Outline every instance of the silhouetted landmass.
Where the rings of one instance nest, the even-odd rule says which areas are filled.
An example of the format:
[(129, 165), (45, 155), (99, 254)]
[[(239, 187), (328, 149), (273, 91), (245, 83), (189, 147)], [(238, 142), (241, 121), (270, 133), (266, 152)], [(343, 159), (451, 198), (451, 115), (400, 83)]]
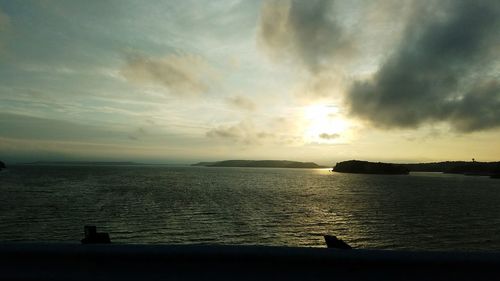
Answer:
[(110, 162), (90, 161), (35, 161), (37, 162), (24, 163), (24, 165), (142, 165), (144, 164), (133, 162)]
[(473, 163), (468, 163), (461, 165), (456, 166), (447, 171), (446, 172), (446, 173), (450, 173), (470, 175), (489, 175), (491, 176), (495, 174), (498, 174), (500, 170), (500, 163), (489, 163), (471, 162)]
[(337, 163), (333, 169), (334, 172), (349, 173), (374, 174), (390, 174), (394, 175), (409, 174), (409, 169), (401, 165), (394, 164), (388, 163), (363, 161), (353, 160)]
[(0, 161), (0, 172), (1, 170), (6, 168), (6, 166), (4, 162)]
[[(410, 172), (437, 172), (468, 175), (489, 176), (493, 178), (500, 178), (500, 162), (451, 161), (427, 163), (405, 164), (378, 163), (363, 161), (352, 160), (338, 163), (333, 170), (339, 172), (378, 174), (401, 174), (396, 171), (402, 168)], [(380, 172), (372, 172), (374, 171), (382, 171)], [(392, 167), (386, 165), (392, 165)], [(393, 167), (399, 167), (396, 169)], [(401, 170), (402, 173), (405, 170)]]
[(435, 172), (439, 172), (457, 174), (471, 175), (486, 176), (498, 177), (500, 174), (500, 162), (495, 162), (457, 161), (449, 161), (445, 162), (428, 163), (412, 164), (402, 164), (407, 167), (412, 171)]
[(190, 165), (193, 166), (218, 167), (250, 167), (273, 168), (323, 168), (315, 163), (309, 162), (303, 162), (280, 160), (224, 160), (226, 161), (208, 162), (201, 162)]
[(415, 172), (447, 172), (458, 166), (464, 165), (472, 162), (460, 161), (447, 161), (443, 162), (422, 163), (410, 164), (400, 164), (408, 168), (410, 171)]

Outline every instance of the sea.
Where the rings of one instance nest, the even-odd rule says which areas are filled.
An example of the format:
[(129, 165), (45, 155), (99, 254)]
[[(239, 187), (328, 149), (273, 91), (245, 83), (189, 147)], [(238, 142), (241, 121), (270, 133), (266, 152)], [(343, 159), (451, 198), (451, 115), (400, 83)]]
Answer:
[(335, 173), (325, 169), (233, 168), (146, 165), (100, 166), (77, 165), (17, 165), (0, 172), (0, 242), (52, 242), (79, 243), (83, 236), (83, 225), (96, 225), (99, 232), (108, 232), (113, 243), (140, 244), (203, 244), (325, 247), (323, 235), (328, 234), (337, 236), (356, 248), (370, 249), (486, 251), (500, 251), (500, 179), (436, 173), (411, 173), (407, 175), (371, 175)]

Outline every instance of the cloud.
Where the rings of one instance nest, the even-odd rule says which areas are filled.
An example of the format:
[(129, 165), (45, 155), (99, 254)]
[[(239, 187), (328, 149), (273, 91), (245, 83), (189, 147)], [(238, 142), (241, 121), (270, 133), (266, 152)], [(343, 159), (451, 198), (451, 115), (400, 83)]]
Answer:
[(302, 135), (296, 135), (297, 123), (289, 118), (279, 117), (277, 118), (272, 118), (266, 122), (265, 126), (256, 126), (252, 119), (246, 119), (237, 123), (226, 125), (221, 125), (207, 131), (205, 135), (209, 138), (225, 142), (240, 144), (248, 146), (274, 145), (281, 146), (296, 146), (304, 144)]
[(209, 130), (206, 134), (207, 137), (217, 139), (228, 141), (235, 142), (246, 145), (260, 145), (263, 141), (275, 139), (275, 135), (266, 131), (262, 130), (258, 130), (253, 123), (249, 120), (244, 120), (234, 125), (224, 126), (220, 126), (216, 128)]
[(253, 111), (257, 108), (256, 107), (255, 103), (251, 100), (245, 97), (241, 96), (235, 96), (231, 97), (226, 99), (226, 100), (228, 104), (236, 108), (245, 110), (249, 111)]
[(353, 61), (358, 55), (357, 43), (353, 34), (346, 32), (345, 27), (340, 24), (334, 1), (326, 0), (300, 1), (292, 0), (270, 0), (263, 3), (261, 10), (258, 27), (257, 43), (274, 62), (280, 64), (290, 63), (298, 67), (301, 72), (295, 92), (295, 96), (302, 99), (311, 100), (329, 98), (337, 96), (344, 91), (346, 76), (342, 68)]
[(0, 9), (0, 53), (4, 51), (6, 43), (6, 33), (9, 31), (10, 27), (10, 19), (8, 15), (6, 14)]
[(206, 134), (208, 137), (215, 138), (219, 138), (236, 140), (242, 136), (242, 132), (243, 132), (238, 126), (234, 126), (224, 127), (222, 126), (217, 128), (209, 130)]
[(336, 133), (330, 134), (326, 133), (322, 133), (318, 136), (323, 139), (330, 140), (336, 139), (340, 137), (340, 134)]
[(462, 99), (456, 102), (452, 102), (445, 108), (448, 119), (459, 131), (468, 132), (479, 130), (488, 129), (500, 126), (500, 83), (498, 80), (486, 82), (484, 84), (475, 86), (470, 92), (466, 93)]
[(185, 96), (202, 94), (207, 92), (210, 88), (214, 77), (215, 71), (204, 59), (198, 56), (190, 55), (170, 55), (160, 58), (141, 56), (143, 55), (132, 55), (127, 57), (125, 65), (121, 71), (121, 73), (127, 80), (139, 83), (159, 85), (167, 89), (168, 93), (175, 96)]
[(427, 2), (423, 3), (419, 1), (416, 5), (412, 16), (407, 25), (399, 45), (370, 80), (356, 81), (350, 89), (347, 99), (351, 114), (369, 120), (374, 126), (389, 128), (416, 128), (424, 123), (446, 121), (457, 131), (468, 132), (491, 128), (500, 126), (500, 99), (498, 49), (500, 42), (500, 1), (471, 1)]
[(0, 9), (0, 32), (4, 32), (9, 28), (10, 24), (10, 19), (8, 15), (6, 14)]
[(334, 97), (341, 97), (341, 94), (345, 92), (346, 85), (348, 85), (346, 75), (339, 69), (334, 69), (333, 67), (330, 69), (325, 69), (319, 73), (312, 75), (303, 81), (301, 85), (297, 89), (295, 93), (297, 97), (301, 98), (305, 98), (306, 100), (313, 99), (322, 99), (326, 98), (330, 99)]
[(354, 49), (352, 39), (344, 33), (341, 27), (332, 16), (333, 1), (325, 0), (301, 1), (265, 1), (262, 7), (258, 30), (258, 43), (273, 57), (280, 61), (285, 58), (298, 62), (312, 73), (321, 72), (325, 67), (329, 68), (331, 63), (336, 59), (351, 57)]

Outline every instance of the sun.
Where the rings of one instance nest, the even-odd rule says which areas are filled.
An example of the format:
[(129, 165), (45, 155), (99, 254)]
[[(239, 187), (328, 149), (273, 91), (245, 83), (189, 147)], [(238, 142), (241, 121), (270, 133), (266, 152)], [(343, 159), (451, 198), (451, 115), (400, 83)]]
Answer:
[(336, 143), (345, 142), (350, 135), (349, 130), (351, 126), (350, 122), (342, 116), (338, 107), (333, 105), (317, 104), (313, 105), (310, 105), (304, 108), (303, 115), (305, 128), (304, 131), (304, 138), (306, 142), (313, 143)]

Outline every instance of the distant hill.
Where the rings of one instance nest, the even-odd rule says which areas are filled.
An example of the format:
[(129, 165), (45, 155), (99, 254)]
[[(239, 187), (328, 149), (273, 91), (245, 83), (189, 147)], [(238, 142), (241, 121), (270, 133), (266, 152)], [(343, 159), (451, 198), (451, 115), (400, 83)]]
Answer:
[(131, 162), (111, 162), (91, 161), (35, 161), (37, 162), (24, 163), (24, 165), (117, 165), (115, 166), (122, 165), (142, 165), (141, 163)]
[(280, 160), (224, 160), (226, 161), (208, 162), (201, 162), (190, 165), (193, 166), (218, 167), (250, 167), (273, 168), (323, 168), (323, 166), (320, 166), (315, 163), (311, 162), (303, 162)]
[(346, 161), (337, 163), (333, 169), (334, 172), (349, 173), (374, 174), (389, 174), (394, 175), (409, 174), (409, 169), (401, 165), (394, 164), (388, 163), (363, 161), (353, 160)]

